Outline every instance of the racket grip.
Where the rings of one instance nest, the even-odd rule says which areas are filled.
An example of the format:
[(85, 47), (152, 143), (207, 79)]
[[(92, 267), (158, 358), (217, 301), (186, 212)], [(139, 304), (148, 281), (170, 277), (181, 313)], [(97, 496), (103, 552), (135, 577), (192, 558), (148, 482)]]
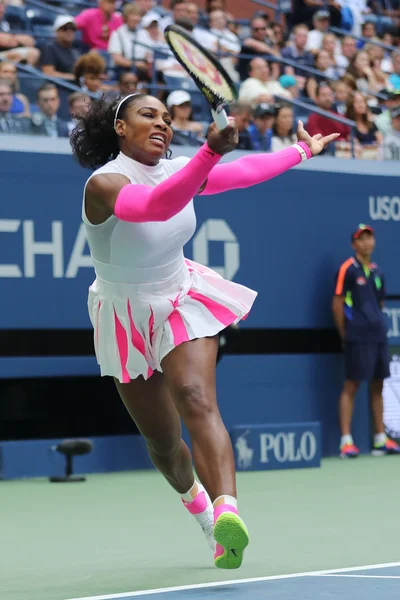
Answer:
[(214, 121), (217, 127), (220, 131), (224, 129), (228, 126), (229, 123), (227, 115), (224, 109), (222, 108), (215, 110), (213, 109), (211, 110)]

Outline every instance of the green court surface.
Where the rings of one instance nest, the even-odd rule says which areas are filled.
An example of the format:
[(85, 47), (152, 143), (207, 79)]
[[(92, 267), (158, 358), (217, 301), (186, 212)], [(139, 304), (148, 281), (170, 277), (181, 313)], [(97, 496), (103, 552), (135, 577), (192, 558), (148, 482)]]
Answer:
[(398, 529), (400, 488), (400, 457), (373, 458), (368, 456), (352, 461), (324, 460), (321, 469), (244, 473), (238, 474), (239, 508), (249, 528), (251, 540), (242, 569), (235, 571), (222, 571), (214, 568), (211, 552), (197, 523), (182, 507), (178, 496), (157, 473), (149, 471), (90, 476), (85, 484), (52, 484), (43, 479), (0, 483), (0, 600), (59, 600), (184, 585), (385, 563), (399, 561)]

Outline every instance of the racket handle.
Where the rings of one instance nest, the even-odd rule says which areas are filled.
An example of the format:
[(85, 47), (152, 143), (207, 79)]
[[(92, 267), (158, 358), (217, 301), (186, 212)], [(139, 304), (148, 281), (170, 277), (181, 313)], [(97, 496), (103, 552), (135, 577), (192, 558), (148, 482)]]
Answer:
[(227, 115), (224, 109), (221, 107), (222, 108), (218, 108), (215, 110), (213, 109), (211, 110), (214, 121), (217, 127), (220, 131), (224, 129), (228, 126), (229, 123)]

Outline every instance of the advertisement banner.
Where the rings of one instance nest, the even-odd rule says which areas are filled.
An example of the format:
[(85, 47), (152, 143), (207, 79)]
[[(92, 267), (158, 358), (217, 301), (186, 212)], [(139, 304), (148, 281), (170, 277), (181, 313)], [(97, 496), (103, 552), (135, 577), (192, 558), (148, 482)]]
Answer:
[(275, 425), (268, 424), (258, 425), (245, 425), (232, 428), (231, 433), (232, 444), (234, 448), (237, 471), (251, 471), (320, 467), (321, 456), (320, 423), (296, 423)]

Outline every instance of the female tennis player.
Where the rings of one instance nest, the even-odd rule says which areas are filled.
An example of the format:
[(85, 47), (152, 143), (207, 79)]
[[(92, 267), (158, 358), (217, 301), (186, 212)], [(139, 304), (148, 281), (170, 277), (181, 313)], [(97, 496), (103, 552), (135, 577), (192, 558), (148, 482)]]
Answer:
[[(219, 331), (243, 319), (248, 314), (257, 294), (244, 286), (226, 280), (211, 270), (183, 257), (183, 247), (194, 234), (196, 224), (193, 200), (194, 195), (217, 194), (231, 189), (248, 187), (276, 176), (321, 151), (337, 134), (310, 137), (299, 123), (297, 144), (274, 154), (253, 154), (226, 164), (218, 164), (222, 156), (233, 150), (238, 143), (238, 133), (233, 121), (222, 131), (211, 125), (206, 142), (193, 158), (179, 157), (170, 160), (165, 157), (172, 139), (171, 118), (165, 106), (157, 99), (148, 95), (134, 94), (110, 103), (105, 98), (94, 102), (71, 135), (73, 151), (82, 166), (96, 169), (85, 185), (82, 214), (97, 278), (89, 290), (89, 311), (94, 330), (94, 346), (102, 376), (112, 376), (125, 406), (145, 439), (154, 465), (181, 496), (185, 507), (199, 522), (215, 554), (214, 561), (217, 567), (226, 569), (239, 568), (248, 542), (247, 528), (238, 514), (233, 450), (217, 406), (215, 378)], [(194, 465), (198, 480), (194, 477), (191, 452), (181, 439), (181, 417), (191, 437)]]

